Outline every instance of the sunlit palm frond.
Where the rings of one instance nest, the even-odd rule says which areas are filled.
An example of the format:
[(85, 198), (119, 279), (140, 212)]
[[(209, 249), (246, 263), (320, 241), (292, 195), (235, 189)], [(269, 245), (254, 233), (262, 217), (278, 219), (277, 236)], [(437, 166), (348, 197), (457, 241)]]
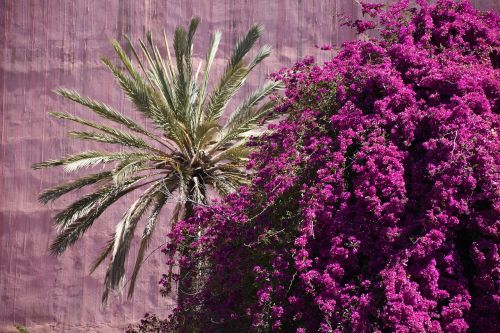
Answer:
[(106, 258), (110, 255), (113, 248), (115, 238), (115, 234), (113, 234), (108, 241), (101, 251), (98, 257), (93, 262), (90, 270), (90, 274), (92, 274), (102, 263)]
[(93, 141), (98, 142), (113, 144), (119, 144), (125, 146), (136, 148), (140, 148), (152, 151), (156, 153), (159, 151), (157, 149), (149, 145), (142, 139), (125, 132), (117, 131), (115, 130), (113, 134), (107, 133), (102, 133), (83, 131), (69, 131), (68, 134), (72, 137), (81, 140)]
[(125, 116), (111, 107), (101, 102), (92, 99), (87, 97), (82, 96), (74, 90), (60, 88), (56, 90), (57, 94), (79, 104), (85, 106), (100, 116), (115, 122), (119, 124), (124, 125), (130, 129), (142, 132), (148, 132), (143, 128), (141, 127), (135, 122), (131, 119)]
[(229, 162), (239, 163), (243, 160), (247, 159), (252, 150), (247, 144), (248, 140), (247, 139), (243, 139), (236, 143), (231, 147), (220, 152), (218, 155), (214, 156), (214, 162), (218, 162), (226, 160), (231, 161)]
[(272, 50), (271, 46), (267, 45), (264, 45), (258, 52), (254, 57), (250, 63), (249, 62), (248, 68), (251, 70), (266, 58), (271, 54), (271, 50)]
[(255, 106), (265, 98), (273, 93), (278, 89), (284, 88), (280, 82), (273, 81), (269, 81), (255, 91), (244, 100), (236, 109), (231, 115), (228, 120), (225, 128), (231, 127), (235, 127), (235, 123), (242, 122), (238, 119), (243, 119), (251, 117), (251, 109)]
[(128, 294), (129, 298), (133, 296), (134, 289), (138, 274), (144, 260), (145, 252), (148, 248), (155, 228), (160, 216), (160, 213), (162, 209), (175, 190), (176, 182), (171, 182), (168, 186), (165, 182), (165, 187), (160, 189), (157, 193), (152, 204), (152, 208), (142, 235), (140, 244), (136, 260), (132, 274), (130, 280), (130, 284)]
[(89, 151), (67, 156), (58, 160), (50, 160), (32, 165), (34, 169), (39, 169), (57, 166), (64, 166), (65, 171), (71, 172), (83, 168), (93, 167), (99, 164), (115, 162), (117, 161), (130, 160), (136, 158), (144, 158), (145, 156), (149, 156), (151, 160), (163, 160), (162, 156), (161, 156), (147, 152), (135, 151), (114, 152), (100, 151)]
[(51, 245), (50, 251), (54, 254), (60, 254), (69, 246), (76, 242), (102, 213), (112, 204), (120, 198), (134, 189), (131, 185), (141, 179), (135, 178), (125, 184), (120, 186), (110, 186), (84, 197), (72, 204), (65, 210), (56, 215), (55, 222), (58, 226), (60, 231), (58, 235)]
[(234, 139), (237, 139), (239, 135), (254, 129), (259, 125), (261, 120), (265, 117), (274, 109), (275, 101), (269, 101), (259, 108), (254, 107), (265, 98), (273, 93), (277, 90), (282, 88), (282, 83), (272, 81), (265, 84), (245, 99), (239, 107), (233, 112), (223, 128), (217, 143), (212, 149), (219, 147)]
[(201, 81), (199, 86), (198, 93), (196, 97), (197, 104), (196, 111), (196, 124), (198, 125), (202, 120), (202, 111), (203, 101), (205, 100), (206, 96), (207, 87), (211, 69), (221, 38), (221, 31), (217, 31), (212, 34), (208, 51), (207, 52), (205, 60), (205, 65)]
[(240, 63), (234, 66), (228, 71), (224, 75), (217, 87), (214, 90), (208, 102), (205, 114), (205, 119), (210, 122), (217, 121), (222, 115), (227, 105), (231, 99), (241, 87), (244, 83), (249, 71), (241, 61)]
[(232, 119), (227, 124), (223, 129), (219, 138), (213, 148), (218, 148), (235, 139), (240, 139), (240, 135), (244, 133), (248, 132), (258, 127), (263, 119), (269, 115), (276, 105), (275, 101), (269, 101), (257, 109), (249, 108), (242, 112), (237, 116)]
[(115, 236), (111, 259), (107, 273), (108, 278), (109, 288), (114, 289), (119, 287), (124, 277), (125, 267), (125, 261), (138, 223), (142, 216), (147, 210), (150, 205), (154, 202), (155, 197), (162, 194), (162, 189), (164, 185), (164, 180), (156, 182), (150, 187), (139, 197), (125, 214), (120, 222), (116, 227)]
[(134, 80), (123, 73), (116, 65), (112, 64), (110, 60), (103, 58), (102, 61), (111, 71), (120, 85), (122, 89), (129, 98), (136, 108), (139, 111), (152, 121), (155, 125), (164, 130), (167, 137), (174, 140), (179, 136), (176, 130), (178, 123), (171, 110), (160, 97), (159, 93), (156, 91), (143, 80)]
[(58, 186), (46, 190), (41, 193), (39, 197), (40, 202), (44, 203), (48, 203), (49, 201), (53, 201), (57, 199), (63, 195), (68, 193), (74, 190), (93, 184), (95, 184), (100, 181), (108, 179), (108, 180), (112, 178), (112, 173), (108, 171), (99, 173), (88, 175)]
[(227, 68), (228, 70), (238, 65), (253, 47), (257, 41), (261, 36), (264, 30), (263, 26), (259, 24), (254, 24), (249, 30), (243, 39), (242, 39), (235, 45), (230, 59)]

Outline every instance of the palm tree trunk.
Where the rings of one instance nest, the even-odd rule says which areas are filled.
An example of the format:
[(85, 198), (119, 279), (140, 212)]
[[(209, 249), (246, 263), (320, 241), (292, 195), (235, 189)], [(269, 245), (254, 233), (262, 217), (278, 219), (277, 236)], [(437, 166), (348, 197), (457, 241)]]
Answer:
[[(202, 273), (200, 271), (204, 263), (195, 263), (190, 269), (181, 265), (179, 266), (179, 276), (177, 302), (178, 306), (184, 308), (186, 314), (186, 301), (189, 296), (194, 294), (199, 291), (201, 283), (203, 279)], [(184, 208), (183, 219), (186, 220), (193, 216), (197, 205), (206, 205), (207, 203), (205, 190), (202, 186), (200, 190), (202, 193), (202, 200), (199, 202), (193, 200), (193, 192), (196, 190), (194, 180), (188, 184), (188, 197), (185, 203)], [(196, 236), (197, 238), (201, 236), (201, 228), (200, 226)]]
[[(189, 277), (189, 269), (183, 265), (179, 265), (179, 276), (177, 298), (177, 303), (179, 307), (184, 307), (186, 299), (191, 290), (191, 280)], [(183, 220), (186, 220), (193, 216), (194, 207), (192, 202), (186, 201), (184, 208), (184, 213), (182, 217)]]

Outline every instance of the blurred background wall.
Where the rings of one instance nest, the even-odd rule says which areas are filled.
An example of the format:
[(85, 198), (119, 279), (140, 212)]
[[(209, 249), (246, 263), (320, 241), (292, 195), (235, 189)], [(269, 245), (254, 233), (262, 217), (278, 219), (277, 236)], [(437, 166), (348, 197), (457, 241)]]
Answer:
[[(116, 86), (111, 75), (99, 61), (102, 55), (114, 58), (110, 39), (123, 40), (123, 33), (137, 40), (149, 29), (158, 37), (164, 27), (170, 37), (177, 24), (186, 24), (192, 15), (202, 16), (194, 51), (197, 58), (204, 57), (211, 31), (218, 29), (224, 33), (216, 64), (216, 71), (220, 73), (235, 41), (255, 22), (263, 23), (266, 29), (261, 42), (272, 45), (274, 51), (271, 57), (253, 73), (243, 92), (247, 92), (264, 81), (266, 75), (307, 55), (314, 55), (320, 62), (332, 56), (332, 51), (321, 51), (313, 45), (339, 44), (357, 38), (350, 29), (340, 26), (336, 15), (343, 14), (356, 18), (360, 16), (360, 8), (355, 0), (204, 0), (198, 1), (168, 0), (115, 0), (111, 1), (91, 0), (70, 1), (54, 0), (0, 0), (0, 173), (0, 332), (11, 332), (14, 324), (25, 325), (32, 332), (118, 332), (129, 323), (138, 321), (147, 312), (166, 313), (173, 303), (172, 299), (160, 297), (157, 283), (165, 268), (163, 255), (158, 251), (151, 256), (140, 275), (134, 298), (130, 301), (119, 295), (112, 296), (106, 310), (100, 308), (101, 285), (105, 270), (102, 266), (92, 277), (88, 274), (90, 266), (128, 204), (125, 199), (99, 220), (82, 240), (60, 257), (50, 257), (47, 248), (55, 233), (50, 219), (70, 201), (66, 200), (45, 206), (37, 202), (37, 195), (42, 189), (69, 178), (58, 170), (33, 171), (30, 167), (33, 163), (90, 148), (94, 146), (73, 142), (65, 134), (73, 125), (49, 118), (48, 110), (68, 111), (87, 116), (87, 111), (59, 99), (51, 90), (61, 86), (72, 88), (112, 105), (131, 117), (136, 118), (131, 106)], [(152, 249), (164, 242), (169, 218), (167, 212), (153, 242)], [(476, 8), (500, 10), (499, 0), (474, 0)]]

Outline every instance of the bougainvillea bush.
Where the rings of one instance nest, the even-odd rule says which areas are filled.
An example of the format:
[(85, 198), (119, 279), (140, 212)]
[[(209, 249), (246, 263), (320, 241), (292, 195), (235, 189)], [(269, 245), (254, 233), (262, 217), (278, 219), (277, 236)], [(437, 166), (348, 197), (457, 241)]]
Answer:
[[(413, 8), (404, 0), (385, 10), (381, 5), (363, 4), (363, 13), (380, 27), (379, 38), (345, 43), (331, 61), (319, 66), (308, 58), (273, 75), (287, 84), (286, 95), (277, 111), (286, 115), (280, 123), (271, 127), (271, 133), (252, 144), (257, 148), (248, 165), (255, 173), (252, 185), (241, 189), (213, 207), (199, 207), (195, 217), (177, 224), (169, 236), (170, 244), (165, 250), (170, 266), (181, 265), (198, 276), (201, 284), (183, 307), (176, 309), (166, 325), (178, 331), (227, 332), (250, 331), (317, 332), (496, 332), (500, 326), (500, 199), (500, 143), (499, 139), (500, 83), (500, 19), (495, 13), (479, 13), (466, 1), (439, 0), (434, 5), (420, 0)], [(172, 270), (162, 280), (166, 292), (177, 277)], [(376, 26), (371, 23), (356, 21), (351, 25), (362, 30)]]

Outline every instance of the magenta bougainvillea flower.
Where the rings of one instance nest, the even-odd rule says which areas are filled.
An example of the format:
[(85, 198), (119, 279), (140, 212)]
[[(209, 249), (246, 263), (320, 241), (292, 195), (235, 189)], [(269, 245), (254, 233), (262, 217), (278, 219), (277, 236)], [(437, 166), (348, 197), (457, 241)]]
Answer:
[[(500, 19), (495, 13), (480, 13), (466, 1), (439, 0), (433, 4), (418, 0), (415, 8), (402, 1), (386, 9), (379, 5), (364, 5), (363, 12), (366, 18), (377, 22), (381, 38), (346, 43), (332, 60), (320, 66), (308, 58), (273, 75), (287, 84), (285, 96), (276, 111), (284, 114), (282, 122), (270, 127), (270, 133), (252, 144), (257, 148), (248, 165), (254, 172), (252, 185), (241, 189), (212, 207), (199, 207), (195, 217), (177, 224), (169, 235), (169, 245), (165, 250), (170, 266), (180, 264), (203, 277), (199, 293), (189, 296), (184, 308), (176, 309), (168, 324), (181, 326), (195, 322), (203, 332), (259, 331), (314, 332), (497, 332), (500, 325), (500, 153), (499, 129), (500, 115)], [(176, 274), (165, 274), (162, 283), (166, 293)], [(352, 25), (363, 31), (376, 25), (358, 21)]]

